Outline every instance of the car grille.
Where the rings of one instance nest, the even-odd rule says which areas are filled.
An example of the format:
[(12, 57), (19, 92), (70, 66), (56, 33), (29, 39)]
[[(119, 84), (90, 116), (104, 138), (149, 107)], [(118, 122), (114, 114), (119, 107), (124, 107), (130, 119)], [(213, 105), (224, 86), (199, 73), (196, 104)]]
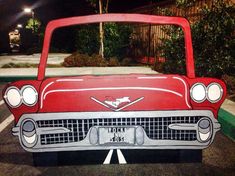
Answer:
[(51, 144), (66, 143), (77, 142), (83, 140), (86, 136), (90, 128), (94, 126), (142, 126), (145, 131), (147, 136), (151, 139), (156, 140), (173, 140), (192, 141), (197, 139), (196, 130), (177, 130), (169, 129), (168, 126), (175, 123), (191, 123), (196, 124), (201, 117), (197, 116), (191, 116), (187, 117), (166, 117), (148, 118), (150, 117), (142, 118), (118, 118), (86, 119), (77, 119), (55, 120), (43, 120), (37, 121), (38, 127), (64, 127), (70, 130), (70, 133), (50, 134), (40, 134), (41, 140), (41, 144), (44, 145)]
[(191, 123), (196, 124), (201, 117), (199, 116), (187, 116), (183, 117), (163, 117), (129, 118), (109, 118), (79, 119), (75, 119), (53, 120), (43, 120), (37, 121), (38, 127), (65, 127), (71, 131), (67, 133), (51, 134), (40, 134), (41, 141), (41, 145), (77, 142), (83, 140), (86, 136), (90, 128), (94, 126), (142, 126), (145, 131), (147, 136), (151, 139), (156, 140), (175, 140), (188, 141), (192, 141), (197, 139), (196, 130), (177, 130), (169, 129), (168, 126), (175, 123)]

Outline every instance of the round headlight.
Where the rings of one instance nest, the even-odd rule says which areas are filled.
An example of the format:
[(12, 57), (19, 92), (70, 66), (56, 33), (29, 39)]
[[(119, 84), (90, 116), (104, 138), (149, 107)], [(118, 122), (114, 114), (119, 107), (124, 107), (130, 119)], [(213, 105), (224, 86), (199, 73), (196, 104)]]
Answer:
[(206, 88), (204, 84), (200, 83), (197, 83), (193, 85), (190, 91), (191, 97), (194, 101), (198, 103), (203, 102), (206, 98)]
[(26, 121), (23, 125), (22, 128), (24, 132), (30, 132), (34, 131), (35, 127), (34, 123), (31, 121), (30, 120)]
[(8, 88), (5, 93), (4, 97), (8, 104), (10, 106), (14, 108), (15, 108), (21, 105), (22, 101), (22, 99), (20, 91), (17, 87), (12, 86)]
[(35, 124), (36, 125), (32, 120), (26, 119), (23, 123), (22, 128), (21, 135), (22, 133), (22, 138), (21, 138), (24, 145), (24, 146), (28, 147), (32, 147), (36, 144), (37, 140), (36, 128)]
[(218, 102), (221, 98), (223, 94), (223, 90), (221, 86), (217, 83), (211, 83), (207, 88), (207, 99), (211, 102), (213, 103)]
[(210, 121), (207, 119), (203, 119), (199, 121), (198, 126), (202, 129), (206, 129), (210, 127)]
[(198, 140), (202, 142), (206, 142), (211, 138), (212, 132), (211, 124), (209, 120), (210, 119), (205, 118), (201, 119), (198, 123)]
[(38, 98), (38, 94), (36, 90), (33, 86), (27, 85), (28, 86), (24, 86), (22, 89), (22, 95), (24, 104), (29, 105), (27, 106), (32, 106), (36, 104)]

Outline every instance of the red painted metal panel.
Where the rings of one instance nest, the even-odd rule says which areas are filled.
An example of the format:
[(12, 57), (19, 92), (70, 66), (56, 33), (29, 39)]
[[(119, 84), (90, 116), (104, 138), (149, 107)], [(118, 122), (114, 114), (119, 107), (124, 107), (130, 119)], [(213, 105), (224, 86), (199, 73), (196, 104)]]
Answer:
[[(5, 104), (9, 107), (8, 108), (14, 116), (15, 120), (15, 122), (18, 122), (19, 119), (23, 114), (28, 113), (36, 113), (38, 111), (39, 105), (39, 101), (33, 106), (26, 106), (23, 102), (19, 107), (15, 108), (10, 107), (7, 103)], [(3, 98), (6, 89), (11, 86), (14, 86), (17, 87), (20, 91), (22, 87), (26, 85), (32, 85), (37, 91), (39, 93), (41, 82), (42, 81), (32, 80), (21, 80), (7, 85), (3, 91)]]
[(123, 107), (122, 111), (134, 111), (157, 110), (179, 110), (192, 109), (189, 100), (189, 88), (186, 82), (182, 77), (171, 75), (156, 75), (119, 75), (114, 76), (86, 76), (58, 78), (51, 78), (44, 81), (41, 87), (40, 104), (39, 112), (75, 112), (104, 111), (115, 111)]
[(213, 83), (217, 83), (221, 86), (223, 90), (223, 94), (220, 100), (216, 103), (212, 103), (206, 99), (206, 100), (201, 103), (197, 103), (192, 100), (192, 98), (190, 102), (194, 110), (206, 109), (211, 110), (214, 114), (215, 118), (218, 118), (218, 111), (220, 107), (224, 101), (227, 95), (227, 91), (226, 86), (224, 82), (218, 79), (212, 78), (205, 78), (207, 77), (202, 78), (198, 78), (190, 79), (186, 77), (185, 78), (189, 85), (189, 87), (191, 87), (196, 83), (203, 83), (206, 87), (210, 84)]

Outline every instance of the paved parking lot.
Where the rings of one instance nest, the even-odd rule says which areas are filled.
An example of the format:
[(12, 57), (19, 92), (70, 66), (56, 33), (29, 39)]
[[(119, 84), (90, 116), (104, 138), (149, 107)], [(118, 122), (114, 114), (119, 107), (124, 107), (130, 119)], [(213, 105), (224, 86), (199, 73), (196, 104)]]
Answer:
[[(12, 136), (11, 131), (13, 124), (11, 119), (7, 122), (12, 122), (0, 131), (0, 176), (17, 175), (28, 175), (32, 176), (37, 175), (100, 175), (141, 175), (139, 176), (148, 175), (217, 175), (235, 175), (235, 143), (226, 137), (221, 133), (217, 133), (214, 143), (208, 148), (203, 151), (203, 158), (202, 163), (168, 163), (171, 162), (178, 162), (174, 155), (170, 158), (167, 154), (163, 156), (160, 152), (152, 151), (139, 150), (133, 151), (122, 151), (122, 152), (128, 164), (120, 165), (119, 166), (116, 151), (114, 152), (111, 163), (116, 163), (118, 164), (102, 165), (109, 151), (95, 151), (87, 152), (65, 153), (61, 154), (60, 159), (63, 162), (57, 167), (34, 167), (33, 164), (31, 153), (26, 152), (21, 148), (17, 138)], [(0, 126), (5, 123), (11, 114), (7, 109), (5, 104), (2, 103), (2, 95), (0, 94)], [(2, 82), (0, 85), (0, 92), (1, 92), (4, 85)], [(165, 163), (158, 163), (163, 162)]]

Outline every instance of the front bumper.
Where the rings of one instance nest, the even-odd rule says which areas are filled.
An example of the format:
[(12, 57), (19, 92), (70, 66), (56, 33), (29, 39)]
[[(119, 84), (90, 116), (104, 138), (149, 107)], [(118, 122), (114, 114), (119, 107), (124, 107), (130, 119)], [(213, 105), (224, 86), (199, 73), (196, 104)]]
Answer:
[[(16, 126), (12, 130), (14, 135), (18, 136), (22, 146), (26, 151), (33, 152), (62, 151), (84, 150), (88, 150), (121, 149), (201, 149), (205, 148), (211, 144), (217, 131), (220, 129), (220, 125), (213, 115), (212, 111), (202, 110), (187, 110), (183, 111), (144, 111), (122, 112), (79, 112), (57, 113), (46, 113), (24, 114), (20, 119)], [(121, 142), (109, 143), (102, 143), (99, 141), (105, 141), (106, 136), (102, 136), (102, 133), (98, 133), (99, 129), (104, 127), (121, 127), (134, 129), (133, 136), (129, 136), (133, 139), (133, 143), (125, 143)], [(207, 132), (210, 132), (203, 136), (201, 135), (205, 130), (204, 128), (201, 133), (198, 124), (202, 119), (206, 119), (210, 122)], [(30, 121), (34, 124), (35, 128), (33, 132), (27, 132), (23, 131), (22, 126), (26, 121)]]

